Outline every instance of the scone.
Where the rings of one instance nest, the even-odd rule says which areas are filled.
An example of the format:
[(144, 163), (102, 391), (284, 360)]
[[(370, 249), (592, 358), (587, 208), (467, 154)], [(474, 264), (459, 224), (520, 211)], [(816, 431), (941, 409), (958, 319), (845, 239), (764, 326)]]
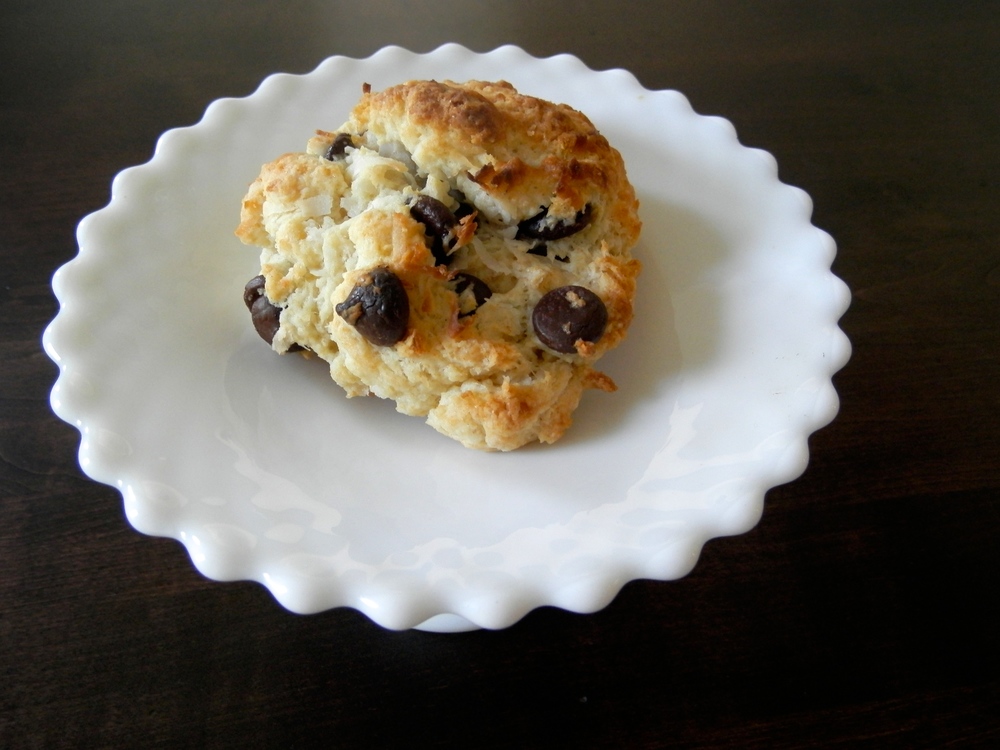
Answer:
[(620, 155), (579, 111), (518, 93), (509, 83), (413, 81), (373, 93), (368, 85), (346, 123), (333, 132), (317, 131), (304, 153), (289, 153), (264, 166), (244, 199), (237, 235), (245, 244), (261, 247), (260, 275), (247, 284), (244, 297), (258, 332), (279, 353), (298, 351), (326, 360), (332, 377), (350, 396), (373, 395), (394, 400), (401, 413), (423, 417), (435, 429), (471, 448), (508, 451), (535, 441), (551, 444), (565, 434), (584, 389), (616, 390), (611, 379), (594, 368), (599, 358), (622, 341), (631, 322), (639, 262), (630, 255), (640, 231), (638, 204)]

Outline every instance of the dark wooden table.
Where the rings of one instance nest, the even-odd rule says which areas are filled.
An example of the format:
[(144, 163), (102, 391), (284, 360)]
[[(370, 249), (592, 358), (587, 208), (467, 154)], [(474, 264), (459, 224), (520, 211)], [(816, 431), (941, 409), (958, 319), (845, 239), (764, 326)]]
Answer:
[[(84, 3), (16, 0), (0, 5), (0, 216), (0, 677), (0, 747), (346, 747), (575, 748), (1000, 747), (1000, 53), (1000, 3), (963, 1), (746, 2), (698, 0), (636, 3), (518, 2), (126, 2)], [(117, 491), (86, 479), (76, 464), (78, 433), (51, 414), (47, 398), (57, 370), (40, 349), (40, 332), (58, 309), (49, 285), (52, 271), (75, 255), (75, 223), (107, 202), (116, 171), (147, 160), (161, 131), (196, 122), (213, 98), (246, 95), (271, 71), (308, 72), (327, 55), (365, 56), (390, 42), (424, 52), (450, 40), (480, 51), (515, 42), (537, 56), (570, 51), (594, 68), (627, 67), (648, 87), (681, 89), (699, 112), (729, 117), (745, 143), (774, 153), (783, 180), (806, 189), (815, 200), (814, 222), (839, 242), (835, 269), (855, 295), (842, 324), (855, 347), (851, 363), (834, 379), (843, 400), (839, 418), (811, 439), (812, 461), (803, 478), (769, 492), (762, 522), (750, 534), (709, 542), (695, 571), (677, 583), (632, 582), (605, 611), (586, 616), (542, 608), (507, 630), (448, 636), (382, 630), (351, 609), (294, 617), (256, 583), (211, 583), (197, 574), (179, 543), (138, 535), (127, 523)]]

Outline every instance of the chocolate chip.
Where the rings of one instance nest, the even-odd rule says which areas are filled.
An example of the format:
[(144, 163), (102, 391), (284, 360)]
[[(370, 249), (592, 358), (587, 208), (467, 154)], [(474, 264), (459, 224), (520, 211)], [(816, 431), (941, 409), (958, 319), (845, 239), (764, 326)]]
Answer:
[(271, 344), (280, 326), (280, 309), (269, 302), (263, 295), (253, 302), (250, 308), (253, 325), (259, 336), (269, 344)]
[(280, 309), (269, 301), (264, 293), (265, 280), (261, 274), (252, 279), (246, 284), (243, 296), (244, 301), (251, 314), (252, 321), (255, 329), (262, 339), (271, 344), (280, 324)]
[(335, 307), (336, 312), (370, 342), (380, 346), (390, 346), (401, 340), (405, 335), (408, 323), (409, 305), (407, 294), (400, 278), (387, 268), (379, 267), (367, 272), (354, 287), (346, 299)]
[(479, 210), (469, 200), (461, 190), (455, 189), (449, 191), (449, 196), (453, 198), (458, 204), (454, 212), (456, 220), (460, 220), (466, 216), (476, 213)]
[(544, 295), (535, 307), (532, 314), (532, 323), (538, 339), (549, 348), (562, 353), (576, 353), (576, 341), (595, 342), (601, 338), (607, 323), (607, 310), (602, 300), (593, 292), (583, 287), (573, 285), (557, 288)]
[(478, 211), (475, 206), (462, 200), (454, 212), (455, 220), (460, 220), (466, 216), (472, 215)]
[(245, 286), (243, 297), (244, 302), (249, 310), (254, 302), (258, 297), (264, 295), (265, 279), (263, 275), (258, 275), (250, 280)]
[(452, 279), (456, 294), (460, 296), (466, 291), (471, 289), (475, 303), (475, 308), (459, 313), (459, 317), (464, 317), (473, 313), (492, 296), (493, 292), (485, 282), (472, 274), (465, 272), (458, 272)]
[[(542, 257), (548, 257), (548, 251), (549, 249), (546, 243), (542, 242), (537, 242), (529, 247), (526, 252), (530, 254)], [(553, 255), (554, 260), (564, 263), (569, 262), (569, 256), (565, 254), (561, 255)]]
[(324, 155), (327, 160), (333, 161), (344, 158), (347, 147), (354, 147), (353, 136), (347, 133), (338, 133)]
[(584, 229), (590, 223), (592, 212), (589, 203), (583, 210), (577, 213), (573, 221), (565, 221), (553, 220), (548, 217), (548, 207), (544, 208), (537, 214), (519, 223), (516, 239), (533, 239), (545, 241), (553, 241), (567, 237)]
[(455, 216), (445, 204), (431, 196), (420, 195), (410, 207), (410, 214), (417, 221), (424, 225), (426, 232), (431, 236), (431, 244), (430, 248), (437, 265), (447, 265), (452, 257), (447, 253), (454, 245), (456, 241), (454, 230), (458, 222)]

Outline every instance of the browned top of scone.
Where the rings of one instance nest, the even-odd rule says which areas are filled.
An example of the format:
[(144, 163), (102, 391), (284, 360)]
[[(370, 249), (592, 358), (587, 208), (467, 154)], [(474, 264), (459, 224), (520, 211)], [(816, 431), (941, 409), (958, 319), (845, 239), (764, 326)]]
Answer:
[(378, 137), (396, 137), (422, 164), (466, 162), (464, 173), (519, 221), (535, 213), (540, 205), (547, 205), (553, 217), (569, 217), (593, 201), (606, 202), (609, 195), (616, 199), (609, 207), (614, 214), (613, 220), (626, 228), (635, 223), (635, 193), (626, 178), (622, 159), (584, 114), (565, 104), (554, 103), (517, 92), (508, 82), (472, 81), (460, 84), (448, 81), (412, 81), (377, 92), (366, 93), (352, 113), (351, 124), (360, 132), (375, 130)]

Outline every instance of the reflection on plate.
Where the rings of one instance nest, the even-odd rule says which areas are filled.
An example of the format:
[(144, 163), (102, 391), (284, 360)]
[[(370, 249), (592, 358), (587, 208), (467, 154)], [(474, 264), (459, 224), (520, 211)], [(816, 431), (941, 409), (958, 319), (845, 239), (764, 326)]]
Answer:
[[(79, 254), (53, 277), (61, 310), (44, 335), (45, 350), (61, 369), (50, 400), (57, 415), (81, 430), (80, 463), (87, 475), (121, 490), (130, 522), (142, 533), (179, 539), (202, 574), (217, 580), (258, 580), (288, 609), (306, 614), (340, 606), (354, 607), (385, 628), (448, 631), (509, 626), (535, 607), (550, 605), (584, 613), (601, 609), (631, 578), (674, 579), (689, 572), (708, 538), (745, 532), (759, 520), (765, 491), (800, 475), (807, 463), (807, 436), (833, 419), (839, 405), (830, 377), (848, 360), (850, 346), (836, 324), (850, 301), (846, 286), (829, 272), (836, 244), (810, 223), (811, 202), (803, 191), (780, 183), (770, 154), (741, 146), (727, 120), (697, 115), (677, 91), (646, 91), (627, 71), (591, 71), (571, 55), (537, 59), (509, 45), (482, 55), (449, 44), (425, 55), (390, 46), (367, 59), (330, 58), (308, 75), (271, 75), (249, 98), (214, 101), (198, 124), (164, 133), (150, 162), (117, 175), (109, 205), (84, 219), (78, 228)], [(336, 128), (345, 118), (366, 81), (377, 89), (412, 78), (507, 79), (525, 93), (568, 103), (585, 112), (622, 153), (641, 202), (644, 233), (635, 254), (644, 263), (631, 337), (601, 362), (621, 390), (586, 394), (569, 433), (559, 444), (497, 455), (471, 451), (376, 399), (345, 399), (319, 363), (273, 355), (250, 327), (241, 297), (243, 282), (257, 272), (257, 254), (232, 236), (242, 195), (264, 161), (301, 148), (316, 128)]]

